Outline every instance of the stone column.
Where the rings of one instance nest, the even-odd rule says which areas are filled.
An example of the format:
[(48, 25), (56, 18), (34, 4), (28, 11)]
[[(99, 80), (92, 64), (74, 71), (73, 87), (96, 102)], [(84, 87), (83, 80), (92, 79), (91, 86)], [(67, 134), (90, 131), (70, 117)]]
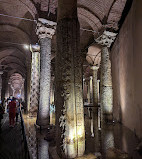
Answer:
[(6, 87), (8, 83), (8, 79), (7, 78), (8, 74), (9, 73), (5, 72), (1, 75), (2, 79), (2, 83), (1, 96), (1, 100), (4, 101), (6, 91)]
[(100, 103), (100, 80), (97, 80), (98, 93), (98, 103)]
[(39, 55), (40, 50), (40, 46), (37, 44), (35, 45), (31, 45), (30, 49), (32, 53), (32, 59), (31, 74), (31, 88), (30, 93), (31, 91), (30, 96), (30, 106), (29, 115), (32, 116), (37, 116), (37, 113), (39, 101), (39, 87), (40, 71), (40, 53)]
[(100, 148), (99, 143), (100, 145), (99, 140), (99, 134), (98, 130), (99, 132), (98, 125), (98, 91), (97, 76), (99, 67), (97, 66), (92, 66), (91, 68), (93, 71), (93, 104), (94, 106), (93, 111), (94, 109), (92, 117), (94, 122), (93, 121), (94, 126), (93, 129), (94, 127), (95, 146), (95, 151), (98, 152), (99, 150), (99, 146)]
[(79, 48), (80, 38), (80, 30), (79, 23), (77, 17), (77, 1), (75, 0), (65, 1), (67, 0), (58, 1), (58, 14), (57, 37), (57, 50), (55, 68), (56, 68), (55, 77), (55, 94), (56, 115), (57, 137), (57, 153), (63, 158), (74, 158), (78, 156), (82, 156), (85, 150), (85, 139), (84, 120), (83, 97), (82, 84), (83, 80), (82, 69), (82, 56)]
[(26, 111), (29, 112), (30, 108), (30, 96), (31, 82), (31, 63), (27, 63), (27, 71), (26, 84), (26, 103), (27, 107)]
[(93, 103), (93, 78), (94, 77), (90, 76), (90, 103)]
[(1, 93), (2, 89), (2, 77), (3, 71), (0, 71), (0, 101), (1, 99), (1, 95), (2, 91)]
[(98, 106), (98, 89), (97, 76), (98, 71), (99, 67), (97, 66), (92, 66), (91, 68), (93, 71), (93, 104), (94, 106)]
[(54, 86), (54, 78), (52, 77), (51, 81), (51, 85), (50, 90), (51, 88), (50, 93), (50, 104), (54, 104), (54, 91), (55, 93)]
[(37, 32), (36, 32), (39, 38), (40, 42), (40, 92), (39, 105), (37, 117), (37, 125), (38, 125), (42, 128), (46, 128), (49, 126), (50, 122), (50, 115), (49, 117), (50, 111), (50, 92), (51, 74), (51, 41), (53, 34), (54, 36), (56, 25), (56, 23), (40, 18), (38, 20), (37, 28)]
[(110, 55), (109, 54), (109, 49), (108, 49), (111, 45), (111, 43), (115, 40), (116, 36), (116, 34), (111, 32), (105, 31), (104, 32), (97, 40), (96, 38), (96, 42), (98, 42), (98, 44), (102, 45), (101, 58), (101, 96), (100, 94), (101, 102), (100, 100), (101, 106), (101, 119), (102, 125), (107, 122), (111, 122), (113, 118), (113, 102), (112, 85), (111, 67)]
[(92, 103), (91, 102), (90, 91), (90, 78), (88, 79), (86, 79), (87, 85), (87, 96), (88, 104)]

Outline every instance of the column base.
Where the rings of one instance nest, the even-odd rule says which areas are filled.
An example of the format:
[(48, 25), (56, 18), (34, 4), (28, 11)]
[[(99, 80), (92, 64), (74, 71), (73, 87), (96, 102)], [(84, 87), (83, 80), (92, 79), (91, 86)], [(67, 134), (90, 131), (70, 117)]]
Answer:
[(50, 129), (50, 123), (49, 125), (50, 122), (46, 120), (47, 121), (43, 121), (41, 122), (37, 120), (36, 123), (36, 128), (39, 129), (39, 128), (42, 129)]

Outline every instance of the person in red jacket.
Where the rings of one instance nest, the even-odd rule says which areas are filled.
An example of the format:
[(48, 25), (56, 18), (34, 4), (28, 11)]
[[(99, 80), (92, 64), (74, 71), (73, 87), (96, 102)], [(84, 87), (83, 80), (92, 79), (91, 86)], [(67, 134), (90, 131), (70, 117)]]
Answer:
[(8, 106), (9, 110), (9, 123), (10, 127), (14, 127), (15, 126), (15, 122), (16, 110), (16, 98), (13, 97), (11, 102), (10, 102)]

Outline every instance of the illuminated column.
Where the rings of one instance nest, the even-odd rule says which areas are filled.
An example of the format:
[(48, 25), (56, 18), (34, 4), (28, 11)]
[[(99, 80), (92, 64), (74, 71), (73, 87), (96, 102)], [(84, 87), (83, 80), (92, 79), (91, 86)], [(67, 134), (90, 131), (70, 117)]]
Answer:
[(38, 20), (37, 28), (37, 32), (36, 32), (39, 38), (40, 42), (40, 92), (39, 105), (37, 117), (37, 126), (38, 124), (41, 128), (45, 128), (49, 126), (50, 122), (50, 116), (49, 118), (50, 112), (50, 92), (51, 74), (51, 41), (53, 34), (54, 36), (56, 25), (56, 23), (40, 18)]
[(101, 96), (100, 94), (101, 99), (100, 104), (101, 102), (101, 119), (102, 125), (106, 122), (110, 122), (112, 121), (113, 105), (112, 83), (111, 68), (111, 63), (110, 59), (109, 50), (108, 48), (110, 47), (112, 42), (115, 40), (116, 36), (116, 34), (111, 32), (105, 31), (104, 32), (104, 33), (95, 41), (99, 43), (98, 44), (102, 45), (101, 58)]
[(54, 77), (52, 77), (51, 81), (51, 85), (50, 90), (51, 88), (50, 95), (50, 104), (54, 104)]
[(54, 77), (52, 77), (51, 80), (51, 85), (50, 98), (50, 125), (55, 125), (55, 111), (54, 98)]
[(98, 104), (100, 101), (100, 80), (97, 80), (98, 93)]
[(93, 113), (92, 117), (93, 116), (94, 125), (93, 129), (94, 127), (95, 146), (95, 151), (98, 152), (99, 150), (99, 134), (98, 130), (99, 132), (98, 127), (98, 89), (97, 76), (99, 67), (97, 66), (92, 66), (91, 68), (93, 71), (93, 104), (94, 106), (93, 111), (94, 109)]
[(97, 76), (98, 71), (99, 67), (95, 66), (92, 66), (91, 68), (93, 71), (93, 104), (94, 106), (98, 106), (98, 89)]
[(79, 23), (77, 17), (77, 1), (75, 0), (65, 1), (67, 0), (58, 1), (58, 14), (57, 37), (57, 45), (56, 64), (55, 85), (56, 83), (55, 89), (55, 93), (56, 117), (57, 135), (58, 133), (57, 142), (57, 151), (61, 158), (74, 158), (78, 156), (82, 156), (85, 150), (85, 141), (84, 118), (83, 99), (82, 84), (83, 80), (82, 69), (82, 57), (81, 52), (79, 48), (80, 38), (80, 28)]
[(30, 92), (31, 90), (30, 97), (30, 116), (37, 116), (37, 113), (39, 101), (39, 87), (40, 71), (40, 53), (39, 55), (40, 50), (40, 46), (37, 44), (35, 45), (31, 45), (30, 49), (32, 53), (32, 59), (31, 74), (31, 88)]
[(94, 77), (90, 76), (90, 103), (93, 103), (93, 78)]

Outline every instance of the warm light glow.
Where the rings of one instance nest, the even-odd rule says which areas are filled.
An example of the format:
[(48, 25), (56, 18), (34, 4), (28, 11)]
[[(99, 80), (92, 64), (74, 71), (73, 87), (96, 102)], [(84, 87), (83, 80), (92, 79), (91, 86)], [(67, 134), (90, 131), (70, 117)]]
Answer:
[(70, 132), (69, 137), (70, 141), (72, 142), (74, 140), (75, 136), (75, 133), (73, 128)]
[(29, 45), (25, 44), (24, 43), (24, 48), (27, 50), (29, 50)]
[(83, 136), (83, 132), (81, 128), (78, 128), (78, 129), (77, 133), (78, 137), (82, 137)]

